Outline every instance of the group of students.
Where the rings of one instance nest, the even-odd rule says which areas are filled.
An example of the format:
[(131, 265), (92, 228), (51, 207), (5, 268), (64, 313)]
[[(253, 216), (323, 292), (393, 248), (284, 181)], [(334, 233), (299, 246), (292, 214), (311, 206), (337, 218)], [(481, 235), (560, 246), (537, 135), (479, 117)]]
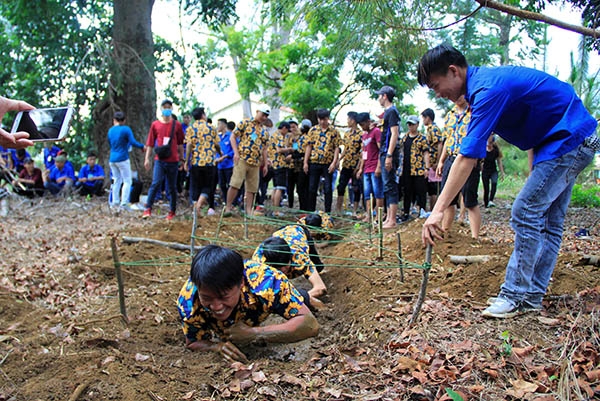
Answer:
[(85, 196), (90, 195), (100, 196), (104, 194), (104, 169), (97, 162), (97, 155), (93, 152), (88, 153), (86, 162), (77, 173), (66, 152), (58, 147), (48, 143), (42, 150), (44, 165), (43, 170), (37, 167), (31, 154), (26, 149), (5, 149), (0, 147), (0, 167), (2, 171), (1, 175), (4, 182), (11, 185), (15, 193), (32, 198), (38, 196), (42, 196), (46, 192), (59, 196), (67, 196), (74, 192)]
[[(256, 248), (251, 258), (245, 261), (238, 253), (230, 249), (214, 245), (205, 246), (194, 256), (191, 266), (190, 275), (180, 292), (177, 303), (187, 348), (197, 351), (211, 351), (220, 353), (226, 360), (247, 362), (246, 356), (238, 347), (254, 342), (295, 342), (318, 334), (319, 325), (311, 310), (318, 310), (323, 306), (318, 297), (326, 294), (327, 288), (319, 274), (324, 267), (314, 243), (313, 230), (320, 230), (327, 225), (328, 215), (321, 213), (305, 216), (300, 224), (289, 224), (276, 231)], [(298, 288), (289, 281), (303, 275), (312, 286), (309, 290)], [(286, 319), (283, 323), (260, 326), (273, 313)]]

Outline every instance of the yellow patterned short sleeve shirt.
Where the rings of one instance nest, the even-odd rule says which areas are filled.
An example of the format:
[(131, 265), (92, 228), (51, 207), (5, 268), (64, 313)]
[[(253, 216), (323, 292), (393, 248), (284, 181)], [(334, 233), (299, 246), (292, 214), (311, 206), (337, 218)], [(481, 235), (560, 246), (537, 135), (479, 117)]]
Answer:
[(239, 123), (234, 132), (235, 137), (239, 138), (238, 151), (241, 159), (245, 160), (248, 165), (255, 166), (259, 166), (263, 146), (267, 146), (269, 138), (269, 136), (264, 126), (255, 120), (246, 119)]
[(339, 132), (333, 126), (329, 126), (326, 130), (322, 130), (318, 125), (310, 129), (307, 135), (307, 144), (312, 146), (312, 151), (310, 157), (310, 162), (317, 164), (329, 164), (333, 162), (335, 150), (337, 148), (341, 145), (341, 138)]
[(344, 152), (343, 164), (342, 166), (343, 168), (354, 169), (357, 167), (361, 159), (362, 153), (361, 154), (362, 146), (362, 131), (357, 128), (346, 132), (343, 140)]
[(197, 120), (187, 129), (185, 138), (186, 144), (186, 150), (191, 153), (191, 164), (194, 166), (214, 166), (217, 155), (218, 154), (217, 149), (219, 143), (218, 132), (204, 120)]

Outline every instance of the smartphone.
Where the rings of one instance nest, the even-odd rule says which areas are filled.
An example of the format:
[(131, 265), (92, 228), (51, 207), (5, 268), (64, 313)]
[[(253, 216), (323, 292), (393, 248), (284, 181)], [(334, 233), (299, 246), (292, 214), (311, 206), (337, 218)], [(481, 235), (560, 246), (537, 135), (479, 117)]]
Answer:
[(74, 110), (72, 106), (65, 107), (27, 110), (19, 112), (14, 121), (11, 133), (24, 131), (29, 133), (29, 139), (36, 142), (60, 141), (64, 140), (68, 131), (70, 123)]

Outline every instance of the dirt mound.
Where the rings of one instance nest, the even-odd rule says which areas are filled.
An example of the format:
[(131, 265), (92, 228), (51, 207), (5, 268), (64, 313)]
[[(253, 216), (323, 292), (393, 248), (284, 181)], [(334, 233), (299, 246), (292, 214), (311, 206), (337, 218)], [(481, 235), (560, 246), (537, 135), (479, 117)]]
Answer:
[[(86, 202), (64, 204), (47, 202), (19, 212), (3, 221), (0, 230), (3, 252), (0, 281), (0, 400), (54, 400), (63, 399), (95, 400), (324, 399), (398, 400), (403, 399), (439, 399), (447, 386), (481, 399), (504, 399), (509, 380), (526, 379), (538, 383), (540, 394), (559, 391), (551, 369), (559, 376), (561, 354), (567, 351), (554, 345), (594, 343), (591, 328), (598, 317), (599, 267), (578, 264), (582, 253), (597, 252), (597, 242), (573, 238), (571, 230), (582, 226), (581, 212), (570, 216), (568, 231), (545, 304), (547, 310), (541, 317), (527, 316), (504, 322), (490, 321), (479, 317), (487, 297), (497, 294), (511, 250), (511, 236), (505, 209), (484, 215), (486, 236), (477, 244), (469, 239), (467, 228), (457, 224), (449, 237), (434, 248), (428, 295), (417, 327), (408, 331), (406, 326), (421, 279), (421, 269), (406, 269), (400, 281), (397, 232), (386, 232), (383, 238), (383, 261), (377, 261), (379, 238), (373, 231), (369, 240), (367, 227), (340, 221), (338, 227), (345, 237), (319, 249), (327, 266), (322, 276), (328, 286), (327, 309), (316, 314), (321, 326), (319, 337), (290, 345), (253, 346), (245, 350), (254, 362), (251, 366), (227, 366), (215, 355), (185, 351), (175, 301), (189, 271), (189, 253), (144, 243), (125, 244), (122, 236), (139, 237), (189, 244), (193, 221), (189, 215), (178, 216), (172, 224), (156, 217), (144, 222), (135, 214), (112, 215), (103, 203)], [(198, 220), (196, 246), (215, 241), (235, 248), (248, 257), (256, 245), (286, 221), (226, 219), (214, 216)], [(424, 264), (424, 251), (420, 238), (420, 222), (416, 220), (398, 227), (405, 263)], [(113, 234), (119, 238), (118, 254), (123, 266), (129, 324), (121, 321), (110, 243)], [(487, 262), (457, 265), (449, 262), (448, 255), (490, 255)], [(573, 348), (573, 353), (598, 368), (597, 350)], [(521, 350), (517, 353), (501, 354), (507, 346)], [(569, 316), (580, 312), (576, 327)], [(307, 284), (298, 278), (299, 287)]]

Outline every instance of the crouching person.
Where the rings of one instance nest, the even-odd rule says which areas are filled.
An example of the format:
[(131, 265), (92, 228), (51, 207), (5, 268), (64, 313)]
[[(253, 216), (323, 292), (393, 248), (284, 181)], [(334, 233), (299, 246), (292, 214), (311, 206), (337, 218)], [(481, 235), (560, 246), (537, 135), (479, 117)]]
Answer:
[[(190, 272), (190, 277), (181, 290), (178, 300), (178, 308), (182, 321), (183, 331), (186, 337), (186, 347), (192, 350), (218, 352), (229, 362), (237, 361), (247, 362), (246, 356), (240, 351), (239, 347), (255, 342), (280, 343), (291, 343), (315, 336), (319, 328), (317, 321), (303, 301), (301, 295), (280, 271), (253, 260), (245, 262), (239, 254), (229, 249), (213, 245), (208, 245), (200, 250), (193, 259)], [(287, 320), (283, 323), (264, 326), (259, 326), (271, 314), (277, 314)]]
[(303, 276), (309, 281), (312, 287), (309, 291), (298, 289), (304, 299), (304, 303), (311, 308), (320, 309), (324, 304), (317, 298), (327, 293), (327, 289), (319, 274), (323, 267), (322, 263), (316, 250), (312, 244), (312, 239), (309, 231), (306, 227), (299, 225), (288, 225), (279, 230), (260, 244), (254, 253), (252, 259), (266, 264), (281, 271), (290, 279)]

